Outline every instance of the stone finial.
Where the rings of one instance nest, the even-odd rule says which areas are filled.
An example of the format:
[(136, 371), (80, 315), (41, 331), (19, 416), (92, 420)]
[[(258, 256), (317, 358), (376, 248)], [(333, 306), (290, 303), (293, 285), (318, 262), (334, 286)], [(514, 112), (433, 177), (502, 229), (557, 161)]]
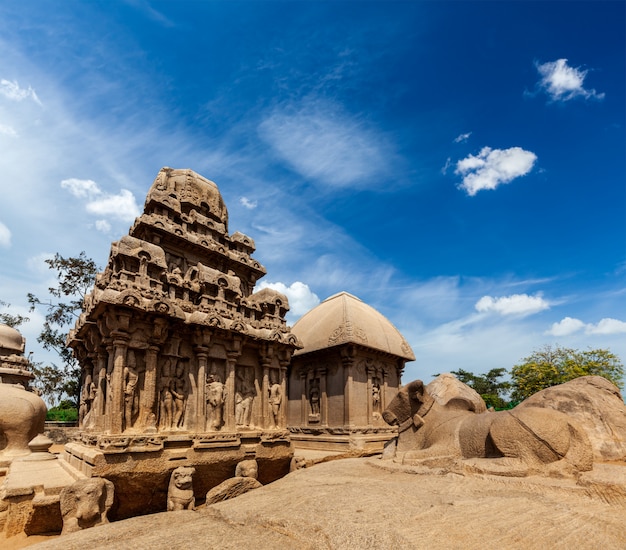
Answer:
[(182, 466), (175, 469), (171, 474), (167, 499), (167, 511), (188, 510), (195, 510), (195, 500), (193, 490), (193, 476), (195, 473), (195, 468)]
[(114, 492), (113, 483), (103, 478), (90, 478), (80, 480), (62, 490), (60, 496), (60, 506), (63, 519), (63, 527), (62, 534), (70, 533), (99, 525), (108, 523), (107, 514), (113, 504)]

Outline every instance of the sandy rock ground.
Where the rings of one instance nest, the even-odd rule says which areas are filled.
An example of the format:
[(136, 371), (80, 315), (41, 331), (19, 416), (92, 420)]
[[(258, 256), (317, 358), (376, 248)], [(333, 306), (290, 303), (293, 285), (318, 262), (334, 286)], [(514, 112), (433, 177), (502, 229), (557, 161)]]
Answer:
[(572, 479), (524, 478), (455, 474), (440, 470), (401, 467), (376, 458), (353, 458), (326, 462), (292, 473), (284, 478), (234, 499), (194, 511), (169, 512), (135, 518), (52, 539), (37, 545), (37, 549), (75, 550), (106, 548), (154, 549), (158, 548), (351, 549), (376, 548), (455, 549), (511, 548), (536, 549), (555, 548), (626, 549), (626, 463), (596, 464), (593, 472), (584, 474), (578, 483)]

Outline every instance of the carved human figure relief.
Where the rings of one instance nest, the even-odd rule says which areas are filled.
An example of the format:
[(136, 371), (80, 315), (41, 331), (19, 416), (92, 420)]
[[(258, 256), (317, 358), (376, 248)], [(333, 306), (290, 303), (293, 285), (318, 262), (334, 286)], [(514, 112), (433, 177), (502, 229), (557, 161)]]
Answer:
[(81, 391), (79, 409), (79, 426), (83, 427), (89, 424), (90, 413), (97, 393), (97, 386), (93, 383), (91, 374), (86, 374)]
[(161, 429), (171, 430), (173, 415), (173, 396), (170, 388), (172, 380), (172, 360), (168, 358), (163, 364), (159, 387), (160, 388), (159, 395), (159, 424)]
[(182, 429), (184, 422), (184, 414), (188, 391), (188, 387), (185, 375), (185, 367), (183, 363), (179, 361), (175, 369), (173, 378), (170, 386), (173, 399), (173, 410), (172, 429)]
[(380, 385), (377, 379), (374, 379), (372, 390), (372, 396), (373, 412), (380, 412)]
[(235, 407), (236, 425), (239, 427), (249, 427), (251, 422), (252, 404), (254, 397), (254, 391), (248, 380), (245, 377), (238, 381), (238, 387), (235, 396)]
[(311, 415), (319, 415), (320, 411), (320, 395), (319, 386), (315, 380), (310, 388), (309, 393), (309, 399), (311, 410)]
[(127, 363), (124, 369), (124, 413), (125, 429), (132, 428), (138, 409), (137, 387), (138, 376), (135, 353), (130, 349), (127, 356)]
[(182, 466), (175, 469), (171, 475), (168, 489), (167, 502), (167, 511), (186, 510), (195, 510), (195, 502), (193, 490), (193, 476), (195, 473), (195, 468)]
[(269, 389), (270, 418), (271, 427), (278, 427), (280, 423), (280, 407), (282, 400), (282, 389), (280, 384), (274, 382)]
[(207, 430), (220, 430), (223, 424), (223, 409), (226, 396), (225, 388), (224, 384), (220, 381), (219, 376), (215, 374), (210, 374), (207, 379), (206, 389), (207, 411)]

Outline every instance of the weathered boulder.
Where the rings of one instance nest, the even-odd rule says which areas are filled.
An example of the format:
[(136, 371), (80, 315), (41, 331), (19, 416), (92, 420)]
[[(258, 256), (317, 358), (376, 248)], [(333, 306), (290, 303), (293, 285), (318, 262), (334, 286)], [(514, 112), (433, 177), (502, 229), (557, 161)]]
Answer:
[(605, 378), (598, 376), (584, 376), (559, 385), (547, 388), (533, 395), (520, 404), (517, 408), (534, 407), (551, 408), (565, 413), (576, 421), (586, 432), (593, 449), (594, 459), (599, 460), (620, 460), (626, 458), (626, 407), (619, 389)]
[(206, 504), (208, 505), (213, 504), (234, 498), (243, 494), (251, 490), (263, 486), (256, 479), (249, 477), (233, 477), (223, 482), (209, 491), (206, 496)]

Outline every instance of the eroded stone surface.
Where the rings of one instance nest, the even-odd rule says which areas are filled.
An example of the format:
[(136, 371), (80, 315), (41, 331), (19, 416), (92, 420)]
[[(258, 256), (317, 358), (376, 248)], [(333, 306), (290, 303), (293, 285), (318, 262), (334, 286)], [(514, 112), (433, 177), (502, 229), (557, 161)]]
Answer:
[(560, 411), (575, 419), (585, 431), (591, 443), (596, 460), (613, 460), (626, 459), (626, 407), (619, 389), (605, 378), (598, 376), (585, 376), (573, 380), (566, 383), (543, 390), (531, 396), (522, 403), (519, 407), (543, 407)]

